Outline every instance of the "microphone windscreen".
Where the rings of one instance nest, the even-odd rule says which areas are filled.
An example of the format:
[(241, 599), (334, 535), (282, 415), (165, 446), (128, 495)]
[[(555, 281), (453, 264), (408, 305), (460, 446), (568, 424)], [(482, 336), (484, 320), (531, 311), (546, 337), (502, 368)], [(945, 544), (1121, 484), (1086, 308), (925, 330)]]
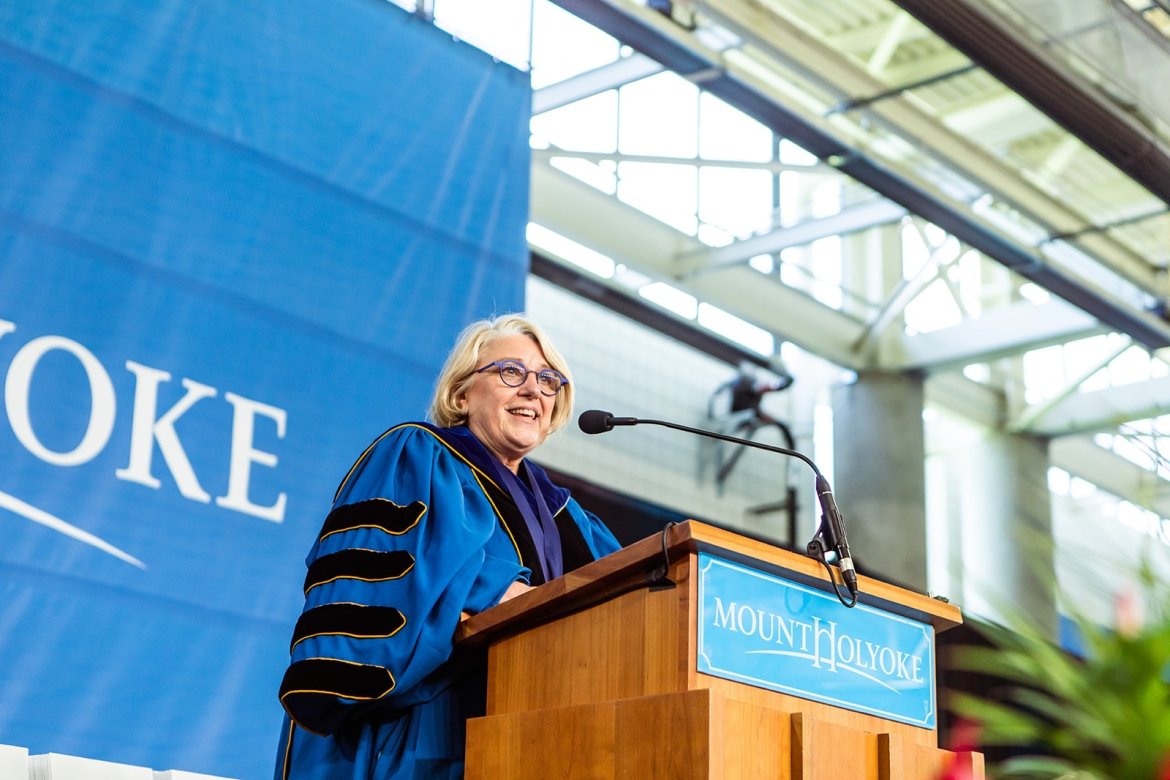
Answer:
[(611, 413), (595, 409), (585, 411), (580, 415), (578, 420), (579, 428), (584, 432), (588, 434), (595, 434), (612, 430), (613, 426)]

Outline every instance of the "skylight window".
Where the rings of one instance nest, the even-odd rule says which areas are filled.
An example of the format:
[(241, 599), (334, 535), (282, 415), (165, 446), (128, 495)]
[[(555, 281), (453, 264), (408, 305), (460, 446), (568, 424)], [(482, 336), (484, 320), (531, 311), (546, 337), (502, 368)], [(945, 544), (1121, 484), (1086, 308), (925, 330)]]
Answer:
[(698, 307), (698, 320), (699, 324), (762, 355), (773, 355), (775, 346), (774, 338), (772, 334), (713, 305), (701, 302)]
[(697, 312), (698, 303), (695, 297), (662, 282), (655, 282), (641, 288), (638, 292), (640, 296), (678, 315), (688, 319), (695, 319)]
[(776, 263), (773, 257), (767, 254), (762, 254), (751, 257), (748, 262), (750, 267), (763, 274), (772, 274), (775, 270)]
[(484, 3), (479, 0), (441, 0), (434, 5), (434, 22), (436, 26), (449, 32), (454, 36), (521, 70), (528, 70), (530, 58), (530, 35), (532, 6), (530, 0), (495, 0), (491, 3)]
[(531, 222), (527, 224), (526, 237), (529, 244), (552, 255), (556, 256), (598, 276), (611, 279), (615, 274), (615, 262), (610, 258), (564, 236), (536, 223)]

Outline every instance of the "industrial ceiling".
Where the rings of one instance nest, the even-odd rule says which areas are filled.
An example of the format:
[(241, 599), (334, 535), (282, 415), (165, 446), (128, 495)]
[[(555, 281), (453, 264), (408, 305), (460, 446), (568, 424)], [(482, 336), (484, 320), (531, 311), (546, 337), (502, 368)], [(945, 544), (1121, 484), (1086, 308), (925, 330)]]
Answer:
[[(1087, 436), (1163, 415), (1170, 384), (1164, 375), (1120, 387), (1084, 392), (1075, 379), (1056, 396), (1031, 404), (1012, 392), (1000, 370), (1031, 350), (1099, 334), (1114, 333), (1119, 353), (1134, 345), (1159, 359), (1169, 345), (1170, 174), (1170, 5), (1164, 0), (982, 0), (726, 0), (635, 3), (628, 0), (554, 0), (557, 4), (626, 45), (622, 59), (534, 92), (535, 115), (669, 69), (815, 155), (827, 175), (843, 177), (849, 196), (836, 214), (775, 223), (772, 228), (713, 247), (557, 170), (552, 160), (573, 150), (542, 150), (534, 154), (532, 220), (612, 258), (647, 279), (661, 280), (850, 370), (919, 371), (927, 377), (928, 399), (996, 427), (1054, 438), (1053, 462), (1091, 470), (1101, 486), (1170, 517), (1163, 490), (1149, 491), (1149, 472), (1093, 449)], [(947, 257), (914, 275), (890, 277), (875, 291), (873, 278), (854, 273), (858, 289), (847, 291), (866, 305), (827, 305), (810, 293), (750, 267), (749, 261), (830, 235), (861, 235), (909, 219), (936, 226), (1011, 276), (1013, 293), (993, 298), (955, 324), (926, 333), (907, 328), (901, 315), (932, 279), (948, 279)], [(961, 371), (972, 364), (992, 365), (991, 381), (974, 382)], [(1050, 293), (1040, 298), (1017, 294), (1026, 281)], [(1084, 366), (1081, 380), (1103, 366)]]

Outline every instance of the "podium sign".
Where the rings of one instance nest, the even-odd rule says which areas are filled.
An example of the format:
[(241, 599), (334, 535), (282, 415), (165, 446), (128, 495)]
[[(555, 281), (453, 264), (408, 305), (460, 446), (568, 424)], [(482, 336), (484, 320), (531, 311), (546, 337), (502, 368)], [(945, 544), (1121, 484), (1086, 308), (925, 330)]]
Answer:
[[(955, 605), (859, 575), (864, 604), (845, 609), (828, 591), (824, 567), (810, 558), (692, 520), (671, 527), (463, 621), (455, 636), (461, 644), (488, 648), (487, 715), (467, 721), (467, 780), (494, 780), (501, 777), (558, 777), (572, 780), (650, 777), (677, 780), (731, 780), (766, 777), (811, 780), (935, 780), (954, 768), (978, 780), (985, 777), (983, 755), (937, 748), (934, 634), (961, 624), (961, 612)], [(676, 588), (646, 588), (663, 569)]]
[(860, 604), (848, 609), (833, 595), (701, 551), (698, 557), (698, 640), (697, 667), (699, 672), (932, 730), (936, 724), (934, 636), (929, 625)]

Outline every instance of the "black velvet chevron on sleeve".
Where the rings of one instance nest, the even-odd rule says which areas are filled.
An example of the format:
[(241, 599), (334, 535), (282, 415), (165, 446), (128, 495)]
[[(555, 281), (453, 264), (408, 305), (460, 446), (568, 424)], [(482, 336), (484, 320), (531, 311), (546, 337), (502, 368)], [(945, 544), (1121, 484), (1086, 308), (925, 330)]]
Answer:
[(378, 699), (390, 693), (396, 685), (393, 675), (385, 667), (361, 664), (326, 658), (313, 658), (294, 662), (286, 671), (280, 689), (279, 698), (292, 719), (307, 730), (319, 734), (331, 734), (345, 717), (345, 708), (336, 706), (335, 697), (357, 701), (366, 701)]
[(397, 579), (408, 573), (413, 567), (415, 562), (414, 557), (407, 551), (380, 551), (364, 549), (348, 549), (319, 557), (309, 566), (304, 585), (305, 595), (313, 588), (338, 579), (351, 579), (372, 582), (378, 582)]
[(352, 603), (334, 603), (319, 606), (304, 612), (299, 619), (294, 630), (289, 652), (300, 642), (313, 637), (328, 635), (345, 636), (362, 639), (375, 639), (392, 637), (405, 625), (406, 619), (401, 611), (393, 607), (371, 606)]
[(323, 539), (333, 534), (361, 528), (379, 529), (391, 535), (402, 535), (415, 527), (427, 510), (427, 506), (419, 500), (403, 506), (383, 498), (375, 498), (337, 507), (329, 513), (322, 527), (319, 538)]

